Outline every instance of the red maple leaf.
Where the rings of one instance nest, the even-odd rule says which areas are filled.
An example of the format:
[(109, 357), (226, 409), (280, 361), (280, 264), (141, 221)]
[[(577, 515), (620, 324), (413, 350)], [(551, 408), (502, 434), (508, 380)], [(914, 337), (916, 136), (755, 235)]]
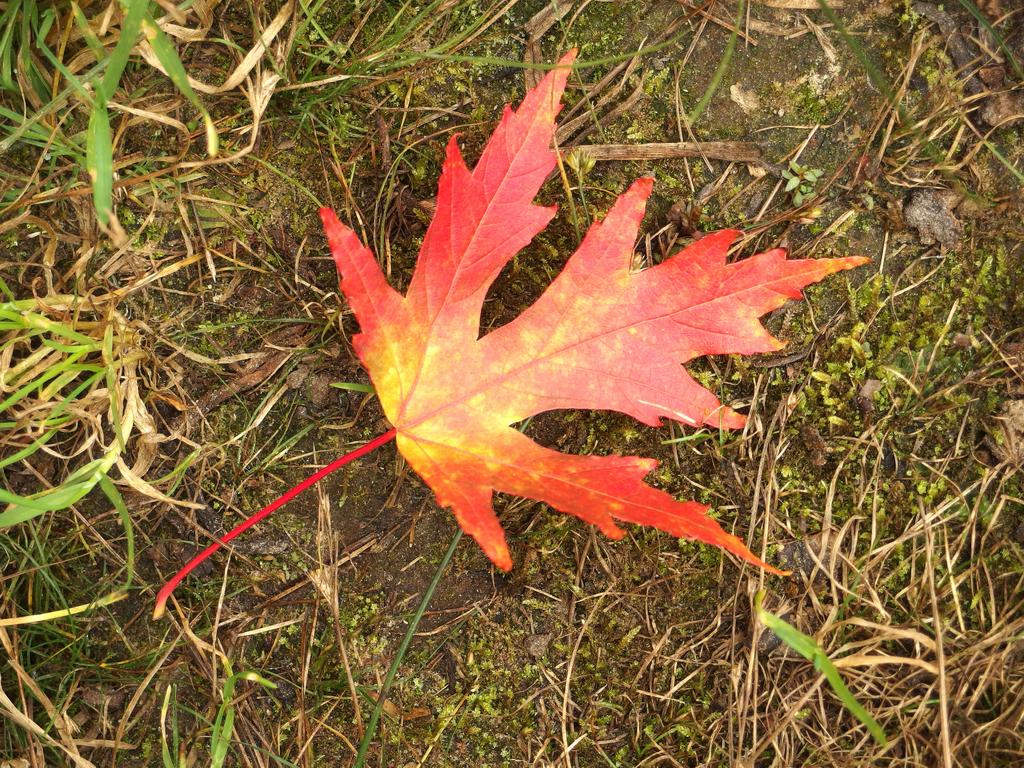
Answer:
[(556, 211), (531, 202), (557, 162), (551, 148), (560, 100), (574, 56), (572, 51), (513, 111), (508, 107), (472, 173), (465, 165), (454, 136), (448, 145), (434, 214), (405, 297), (390, 288), (372, 252), (327, 208), (320, 212), (345, 293), (362, 329), (352, 340), (394, 429), (328, 465), (204, 549), (159, 590), (154, 615), (161, 616), (167, 598), (184, 577), (213, 552), (331, 472), (396, 436), (400, 452), (497, 566), (507, 571), (513, 564), (491, 501), (494, 490), (534, 498), (593, 524), (614, 539), (624, 534), (615, 521), (653, 526), (677, 536), (711, 543), (776, 573), (707, 515), (706, 505), (679, 501), (642, 481), (658, 462), (642, 457), (566, 455), (538, 445), (512, 426), (542, 411), (573, 408), (615, 410), (654, 426), (666, 418), (691, 426), (740, 428), (745, 420), (690, 377), (681, 364), (703, 355), (768, 352), (783, 346), (760, 325), (759, 317), (801, 294), (802, 287), (868, 261), (862, 257), (788, 261), (780, 248), (727, 264), (728, 248), (741, 233), (730, 229), (708, 234), (657, 266), (638, 272), (631, 269), (633, 247), (653, 180), (638, 179), (601, 222), (593, 225), (563, 270), (537, 301), (511, 323), (479, 337), (480, 314), (486, 293), (505, 264), (550, 222)]
[(550, 222), (556, 211), (531, 202), (557, 161), (551, 147), (560, 100), (575, 53), (570, 53), (527, 95), (517, 111), (507, 109), (472, 172), (463, 161), (455, 137), (448, 144), (434, 216), (425, 237), (409, 289), (404, 297), (389, 286), (374, 256), (329, 208), (320, 211), (344, 292), (361, 326), (353, 345), (371, 377), (404, 457), (496, 565), (507, 571), (512, 565), (503, 530), (491, 506), (494, 490), (534, 498), (595, 525), (613, 539), (624, 535), (616, 521), (654, 526), (673, 535), (714, 544), (770, 570), (738, 538), (723, 531), (698, 502), (680, 502), (642, 482), (658, 462), (634, 456), (575, 456), (544, 448), (512, 426), (543, 411), (571, 408), (617, 410), (653, 426), (666, 417), (690, 426), (741, 427), (745, 421), (689, 376), (681, 364), (707, 354), (768, 352), (783, 346), (761, 326), (758, 317), (801, 295), (801, 288), (834, 272), (863, 264), (866, 259), (787, 260), (781, 248), (727, 264), (728, 247), (741, 233), (732, 229), (709, 234), (657, 266), (638, 272), (631, 270), (633, 247), (653, 180), (639, 179), (586, 238), (544, 294), (515, 320), (479, 338), (480, 315), (485, 295), (505, 264)]

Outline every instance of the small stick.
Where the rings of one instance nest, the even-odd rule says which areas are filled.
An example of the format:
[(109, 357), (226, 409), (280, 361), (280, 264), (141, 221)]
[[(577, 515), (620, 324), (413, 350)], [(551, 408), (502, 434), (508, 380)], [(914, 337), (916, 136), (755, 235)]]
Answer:
[(705, 157), (733, 162), (758, 163), (764, 161), (760, 146), (752, 142), (730, 141), (683, 142), (631, 144), (580, 144), (570, 147), (571, 150), (580, 150), (596, 160), (622, 160), (637, 161), (661, 159), (690, 158)]

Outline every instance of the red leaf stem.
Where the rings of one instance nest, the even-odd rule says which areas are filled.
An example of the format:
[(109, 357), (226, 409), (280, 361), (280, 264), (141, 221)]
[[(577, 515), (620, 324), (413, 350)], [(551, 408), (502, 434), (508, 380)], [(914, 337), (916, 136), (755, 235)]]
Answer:
[(160, 618), (164, 613), (167, 600), (176, 587), (201, 563), (225, 544), (264, 519), (323, 478), (356, 459), (366, 455), (395, 437), (397, 431), (392, 429), (327, 465), (289, 490), (274, 501), (248, 518), (221, 538), (216, 540), (194, 557), (167, 582), (158, 593), (153, 614), (154, 619)]

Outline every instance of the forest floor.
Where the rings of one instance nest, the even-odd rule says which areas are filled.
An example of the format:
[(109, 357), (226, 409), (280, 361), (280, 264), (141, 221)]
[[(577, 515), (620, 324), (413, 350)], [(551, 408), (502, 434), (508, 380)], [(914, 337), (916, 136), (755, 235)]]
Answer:
[[(813, 1), (489, 2), (231, 2), (183, 5), (176, 23), (185, 70), (217, 93), (199, 93), (221, 136), (219, 158), (205, 157), (202, 121), (165, 76), (137, 57), (122, 78), (114, 124), (117, 229), (97, 226), (86, 175), (72, 158), (85, 147), (86, 109), (52, 111), (4, 147), (0, 247), (3, 306), (78, 327), (105, 377), (76, 394), (90, 367), (39, 385), (3, 429), (2, 487), (20, 495), (81, 480), (73, 472), (123, 442), (109, 473), (120, 494), (95, 489), (64, 508), (15, 523), (0, 532), (0, 767), (109, 766), (350, 766), (408, 623), (439, 569), (444, 571), (387, 693), (366, 766), (998, 766), (1024, 763), (1024, 174), (1024, 14), (1013, 0), (937, 4), (848, 0), (826, 13)], [(593, 222), (637, 176), (656, 178), (637, 253), (650, 264), (675, 252), (697, 232), (737, 226), (746, 232), (738, 258), (784, 243), (799, 258), (864, 254), (872, 264), (828, 279), (765, 321), (788, 346), (774, 355), (701, 359), (690, 372), (749, 419), (741, 433), (646, 427), (622, 415), (561, 410), (533, 420), (528, 431), (541, 443), (572, 453), (631, 453), (661, 460), (650, 481), (678, 497), (710, 503), (722, 525), (793, 576), (772, 577), (708, 547), (632, 526), (620, 542), (530, 499), (497, 498), (516, 568), (503, 575), (467, 537), (446, 560), (457, 525), (389, 444), (336, 473), (207, 561), (177, 589), (164, 619), (151, 619), (156, 590), (199, 549), (329, 461), (389, 429), (349, 340), (358, 327), (340, 294), (316, 210), (329, 204), (367, 240), (397, 288), (406, 286), (431, 213), (445, 142), (456, 131), (471, 165), (507, 103), (517, 103), (542, 66), (573, 46), (581, 52), (565, 96), (558, 141), (566, 173), (541, 189), (559, 216), (501, 275), (484, 309), (485, 330), (510, 321), (540, 294)], [(755, 619), (754, 595), (764, 589), (764, 607), (815, 639), (888, 739), (881, 745), (840, 700), (819, 671)], [(0, 322), (0, 397), (17, 391), (21, 373), (72, 347), (15, 342), (16, 324)], [(26, 436), (46, 432), (25, 405), (45, 397), (70, 403), (51, 445), (19, 457)], [(24, 620), (107, 596), (110, 604), (45, 621)], [(683, 158), (658, 145), (682, 142), (704, 146)], [(610, 145), (631, 145), (623, 159), (601, 159)], [(71, 33), (58, 49), (66, 64), (77, 50)], [(107, 4), (85, 2), (85, 16), (98, 20)], [(76, 28), (69, 12), (47, 34)], [(5, 110), (29, 109), (7, 90)]]

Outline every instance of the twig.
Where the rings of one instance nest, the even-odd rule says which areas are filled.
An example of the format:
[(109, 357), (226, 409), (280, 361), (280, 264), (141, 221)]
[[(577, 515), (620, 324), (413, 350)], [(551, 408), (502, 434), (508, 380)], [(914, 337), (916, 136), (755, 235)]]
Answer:
[(680, 141), (681, 142), (633, 144), (585, 144), (577, 145), (572, 149), (584, 152), (595, 160), (617, 160), (640, 161), (665, 159), (705, 157), (732, 162), (759, 163), (764, 159), (760, 146), (753, 142), (731, 141), (693, 142)]

